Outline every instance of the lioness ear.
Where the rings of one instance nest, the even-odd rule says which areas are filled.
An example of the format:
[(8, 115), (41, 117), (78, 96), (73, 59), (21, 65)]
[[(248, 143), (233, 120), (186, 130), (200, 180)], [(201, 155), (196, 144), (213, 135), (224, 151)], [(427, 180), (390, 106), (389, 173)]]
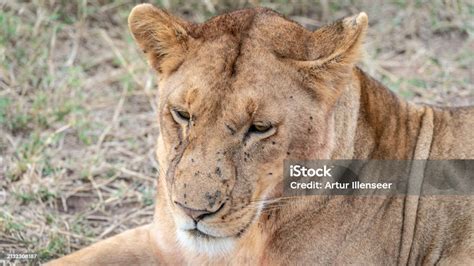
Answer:
[(304, 56), (290, 61), (297, 66), (298, 72), (301, 73), (303, 84), (319, 98), (324, 99), (323, 102), (330, 106), (338, 99), (344, 88), (346, 83), (350, 81), (350, 77), (352, 74), (352, 68), (359, 58), (361, 45), (368, 25), (368, 16), (363, 12), (357, 15), (341, 19), (331, 24), (322, 27), (311, 33), (305, 41), (305, 46), (306, 52)]
[(140, 4), (133, 8), (128, 19), (129, 28), (135, 40), (143, 51), (147, 54), (149, 64), (160, 73), (170, 73), (176, 69), (183, 61), (188, 48), (189, 36), (186, 30), (186, 26), (188, 23), (178, 18), (173, 16), (161, 9), (157, 8), (150, 4)]
[(360, 55), (360, 50), (361, 44), (365, 36), (365, 33), (368, 26), (368, 17), (366, 13), (362, 12), (360, 14), (345, 18), (344, 18), (333, 23), (322, 27), (312, 33), (312, 39), (314, 44), (314, 50), (310, 53), (317, 57), (310, 63), (314, 66), (320, 66), (327, 65), (331, 63), (342, 64), (351, 64), (356, 62)]

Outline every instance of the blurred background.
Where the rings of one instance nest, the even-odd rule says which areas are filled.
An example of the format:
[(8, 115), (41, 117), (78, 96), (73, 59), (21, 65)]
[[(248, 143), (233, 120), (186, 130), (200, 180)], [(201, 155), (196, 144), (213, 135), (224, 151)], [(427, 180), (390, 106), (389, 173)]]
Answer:
[[(43, 261), (66, 254), (97, 241), (152, 220), (156, 178), (158, 166), (154, 158), (154, 150), (157, 127), (155, 96), (155, 75), (147, 66), (143, 56), (134, 44), (127, 27), (127, 16), (136, 1), (83, 0), (79, 1), (53, 0), (22, 1), (0, 0), (0, 252), (36, 252)], [(376, 1), (346, 0), (335, 1), (277, 0), (273, 1), (187, 0), (157, 0), (151, 2), (195, 22), (202, 22), (216, 14), (244, 7), (263, 6), (275, 9), (310, 29), (314, 29), (334, 19), (364, 11), (368, 13), (370, 25), (365, 46), (366, 54), (360, 65), (367, 72), (381, 81), (396, 93), (411, 101), (441, 105), (461, 105), (474, 104), (474, 2), (469, 0), (448, 1), (408, 0)]]

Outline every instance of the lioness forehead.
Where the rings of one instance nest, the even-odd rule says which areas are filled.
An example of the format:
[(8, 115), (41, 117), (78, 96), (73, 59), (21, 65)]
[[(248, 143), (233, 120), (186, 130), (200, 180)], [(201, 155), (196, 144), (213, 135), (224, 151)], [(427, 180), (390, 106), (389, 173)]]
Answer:
[(218, 38), (223, 35), (229, 34), (235, 36), (247, 33), (252, 28), (258, 25), (259, 20), (264, 20), (269, 24), (280, 24), (284, 23), (297, 26), (296, 23), (286, 19), (278, 13), (272, 10), (264, 8), (254, 8), (250, 9), (245, 9), (231, 12), (216, 16), (201, 24), (194, 23), (187, 26), (187, 30), (193, 38), (208, 41)]
[(171, 91), (171, 99), (183, 105), (196, 105), (196, 108), (204, 109), (208, 113), (212, 110), (226, 111), (239, 107), (240, 111), (248, 114), (253, 112), (257, 107), (263, 110), (265, 102), (282, 94), (281, 89), (278, 94), (273, 88), (282, 87), (290, 87), (291, 79), (288, 71), (294, 71), (283, 62), (278, 59), (278, 49), (274, 49), (275, 39), (283, 38), (288, 39), (288, 37), (280, 37), (288, 31), (276, 26), (279, 32), (269, 30), (275, 27), (273, 24), (285, 24), (289, 27), (304, 30), (301, 26), (285, 19), (275, 12), (265, 9), (249, 9), (234, 12), (216, 17), (205, 23), (191, 26), (190, 35), (199, 43), (186, 57), (176, 72), (168, 81)]
[[(194, 23), (187, 25), (190, 36), (197, 40), (204, 43), (209, 42), (221, 41), (225, 39), (233, 42), (240, 47), (242, 42), (251, 40), (252, 48), (265, 50), (279, 57), (306, 58), (311, 50), (307, 47), (312, 33), (297, 23), (272, 10), (264, 8), (251, 8), (232, 12), (217, 16), (201, 24)], [(224, 36), (231, 37), (226, 39)]]

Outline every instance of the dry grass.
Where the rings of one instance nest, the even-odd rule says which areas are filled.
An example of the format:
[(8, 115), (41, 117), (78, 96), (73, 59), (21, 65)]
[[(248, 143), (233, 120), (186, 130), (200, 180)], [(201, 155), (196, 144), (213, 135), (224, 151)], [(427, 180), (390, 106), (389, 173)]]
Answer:
[[(157, 127), (155, 112), (155, 78), (133, 43), (126, 26), (126, 17), (134, 3), (130, 1), (89, 0), (75, 1), (62, 1), (56, 0), (24, 2), (9, 0), (0, 2), (0, 252), (23, 251), (38, 252), (42, 261), (68, 253), (96, 241), (138, 225), (150, 222), (152, 218), (156, 175), (158, 166), (154, 158), (154, 149)], [(474, 103), (473, 71), (474, 67), (474, 5), (469, 1), (392, 1), (377, 5), (372, 1), (321, 1), (320, 5), (307, 1), (231, 1), (227, 0), (185, 1), (162, 0), (161, 4), (194, 21), (202, 21), (214, 14), (227, 10), (259, 4), (277, 9), (308, 27), (313, 28), (333, 19), (364, 10), (369, 14), (370, 26), (363, 68), (405, 98), (420, 102), (461, 105)]]

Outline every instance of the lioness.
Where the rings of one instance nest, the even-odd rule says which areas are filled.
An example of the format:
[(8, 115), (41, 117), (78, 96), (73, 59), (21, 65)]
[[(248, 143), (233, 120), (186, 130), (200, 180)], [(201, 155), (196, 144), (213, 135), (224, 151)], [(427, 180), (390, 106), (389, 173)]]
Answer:
[(408, 104), (356, 66), (369, 17), (364, 13), (342, 19), (312, 32), (271, 10), (262, 8), (240, 10), (215, 17), (202, 24), (187, 22), (149, 4), (141, 4), (134, 8), (129, 17), (129, 27), (137, 43), (147, 56), (149, 63), (159, 74), (159, 113), (160, 131), (156, 153), (161, 167), (154, 220), (152, 224), (130, 230), (50, 263), (54, 265), (72, 265), (237, 264), (285, 265), (289, 263), (308, 264), (472, 264), (474, 260), (473, 225), (473, 197), (469, 195), (459, 196), (385, 196), (371, 197), (329, 196), (282, 197), (282, 165), (285, 159), (474, 159), (474, 108), (440, 108)]

